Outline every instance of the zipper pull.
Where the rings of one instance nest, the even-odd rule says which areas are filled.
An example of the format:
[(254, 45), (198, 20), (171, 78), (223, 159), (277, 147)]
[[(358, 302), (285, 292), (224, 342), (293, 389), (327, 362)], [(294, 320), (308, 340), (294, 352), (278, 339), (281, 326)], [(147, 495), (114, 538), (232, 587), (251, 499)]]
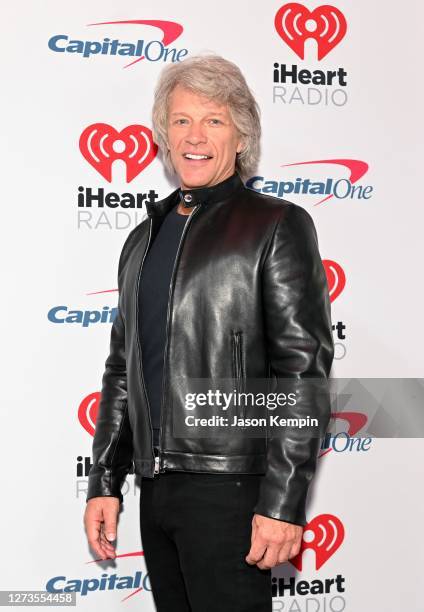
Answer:
[(155, 459), (155, 465), (154, 472), (155, 474), (159, 474), (159, 456), (156, 456)]

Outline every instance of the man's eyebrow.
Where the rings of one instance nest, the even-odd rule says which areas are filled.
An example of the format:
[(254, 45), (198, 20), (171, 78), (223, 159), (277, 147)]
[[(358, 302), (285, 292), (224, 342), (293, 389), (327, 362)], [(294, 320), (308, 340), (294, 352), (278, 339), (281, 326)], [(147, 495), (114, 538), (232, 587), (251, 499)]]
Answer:
[[(183, 112), (184, 111), (177, 111), (172, 113), (171, 112), (171, 116), (178, 115), (190, 116), (188, 114)], [(204, 116), (213, 115), (218, 115), (222, 116), (225, 114), (221, 112), (217, 112), (211, 111), (205, 114), (207, 115)]]

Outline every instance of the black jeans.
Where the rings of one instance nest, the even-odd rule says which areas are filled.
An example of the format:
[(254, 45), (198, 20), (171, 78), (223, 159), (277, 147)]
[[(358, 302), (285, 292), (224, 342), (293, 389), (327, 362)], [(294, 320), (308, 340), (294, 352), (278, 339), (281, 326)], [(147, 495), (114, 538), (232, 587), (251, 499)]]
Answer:
[(259, 491), (260, 475), (242, 474), (220, 474), (177, 472), (164, 472), (152, 479), (143, 478), (141, 482), (140, 503), (140, 528), (145, 560), (157, 612), (248, 612), (272, 612), (271, 580), (271, 572), (246, 563), (245, 558), (250, 548), (253, 510)]

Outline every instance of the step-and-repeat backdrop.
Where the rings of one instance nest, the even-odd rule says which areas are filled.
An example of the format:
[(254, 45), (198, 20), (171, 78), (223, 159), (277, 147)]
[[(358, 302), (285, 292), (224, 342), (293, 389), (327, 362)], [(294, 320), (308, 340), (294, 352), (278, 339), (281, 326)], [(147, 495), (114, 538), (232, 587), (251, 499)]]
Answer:
[[(3, 7), (2, 84), (2, 326), (3, 396), (1, 437), (2, 543), (1, 589), (76, 592), (76, 606), (82, 610), (154, 610), (139, 532), (138, 511), (139, 490), (131, 473), (124, 488), (125, 502), (120, 518), (116, 561), (97, 562), (88, 547), (83, 526), (86, 490), (101, 379), (117, 302), (117, 265), (121, 248), (129, 231), (145, 218), (145, 200), (163, 198), (177, 185), (167, 179), (158, 155), (139, 163), (150, 135), (153, 89), (162, 67), (201, 52), (215, 52), (239, 64), (261, 107), (263, 131), (261, 163), (246, 183), (250, 188), (301, 204), (314, 218), (330, 290), (336, 355), (332, 375), (338, 378), (419, 378), (422, 374), (421, 307), (419, 263), (423, 221), (420, 205), (422, 113), (419, 28), (424, 18), (423, 3), (406, 0), (402, 4), (340, 0), (325, 4), (310, 0), (300, 3), (241, 1), (205, 3), (145, 0), (57, 2), (50, 0), (40, 3), (7, 2)], [(351, 408), (343, 435), (328, 436), (321, 449), (319, 470), (309, 496), (307, 525), (300, 557), (273, 570), (274, 609), (295, 612), (385, 612), (422, 610), (421, 579), (423, 564), (423, 442), (421, 438), (359, 437), (358, 429), (369, 413), (365, 396)], [(395, 406), (401, 416), (406, 406), (401, 397)]]

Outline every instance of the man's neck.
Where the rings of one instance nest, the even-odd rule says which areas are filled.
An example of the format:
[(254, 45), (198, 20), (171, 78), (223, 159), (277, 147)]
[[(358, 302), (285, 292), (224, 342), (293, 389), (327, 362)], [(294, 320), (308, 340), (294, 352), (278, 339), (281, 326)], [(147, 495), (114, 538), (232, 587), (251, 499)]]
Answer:
[(193, 207), (188, 208), (184, 206), (183, 205), (181, 201), (180, 201), (176, 209), (177, 213), (185, 216), (189, 216), (193, 210)]
[[(235, 169), (233, 169), (229, 174), (215, 183), (211, 184), (211, 185), (195, 187), (191, 188), (187, 186), (182, 183), (180, 189), (184, 191), (187, 191), (191, 189), (195, 190), (202, 188), (212, 187), (223, 182), (234, 175)], [(192, 207), (188, 207), (180, 201), (177, 207), (177, 213), (182, 214), (187, 216), (191, 214), (192, 210), (195, 205), (194, 203)]]

